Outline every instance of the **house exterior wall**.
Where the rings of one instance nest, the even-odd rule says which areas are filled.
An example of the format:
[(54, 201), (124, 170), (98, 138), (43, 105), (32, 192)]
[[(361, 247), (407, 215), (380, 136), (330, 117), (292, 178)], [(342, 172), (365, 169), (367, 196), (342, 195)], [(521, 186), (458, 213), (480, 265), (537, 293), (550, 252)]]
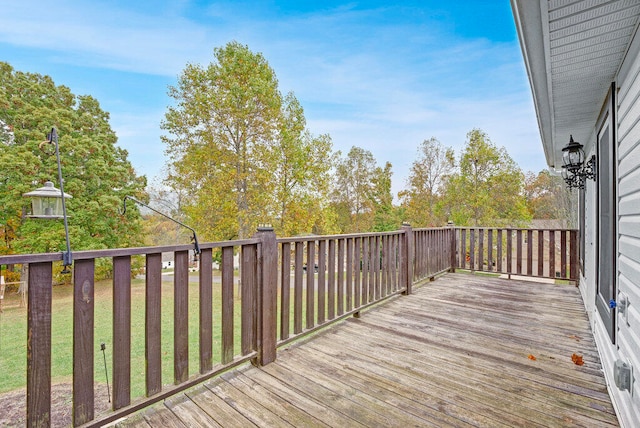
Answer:
[[(616, 299), (618, 303), (626, 297), (630, 303), (625, 317), (616, 309), (615, 343), (612, 342), (594, 304), (595, 299), (598, 261), (597, 256), (597, 204), (595, 183), (589, 181), (587, 189), (586, 210), (585, 270), (581, 289), (586, 307), (591, 318), (594, 335), (600, 354), (609, 389), (622, 424), (626, 427), (640, 427), (640, 421), (640, 37), (637, 32), (616, 79), (617, 95), (617, 142), (616, 176), (617, 196), (617, 252)], [(622, 360), (632, 365), (634, 379), (631, 392), (618, 389), (614, 381), (614, 365), (617, 360)]]

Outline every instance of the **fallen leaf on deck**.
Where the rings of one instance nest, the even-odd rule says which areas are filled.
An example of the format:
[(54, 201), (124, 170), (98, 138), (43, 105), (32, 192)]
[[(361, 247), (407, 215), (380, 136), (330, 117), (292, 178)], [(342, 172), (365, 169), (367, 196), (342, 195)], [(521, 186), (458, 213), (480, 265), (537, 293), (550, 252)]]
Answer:
[(584, 364), (583, 357), (574, 353), (571, 358), (574, 363), (575, 364), (581, 366)]
[(575, 335), (571, 335), (568, 337), (577, 341), (580, 341), (581, 339), (581, 338)]
[(534, 355), (530, 354), (528, 355), (528, 359), (535, 361), (536, 359), (536, 357)]

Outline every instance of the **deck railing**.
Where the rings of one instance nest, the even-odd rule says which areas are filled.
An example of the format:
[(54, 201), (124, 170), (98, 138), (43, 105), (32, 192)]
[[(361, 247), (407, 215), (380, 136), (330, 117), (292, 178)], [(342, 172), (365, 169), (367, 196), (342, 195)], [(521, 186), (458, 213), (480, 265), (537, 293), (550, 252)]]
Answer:
[[(575, 231), (537, 232), (536, 237), (549, 236), (550, 247), (533, 245), (532, 231), (499, 229), (494, 240), (494, 229), (463, 229), (455, 228), (419, 229), (403, 226), (402, 230), (393, 232), (287, 238), (277, 239), (271, 228), (261, 228), (252, 239), (200, 244), (201, 252), (196, 284), (190, 288), (190, 245), (75, 252), (73, 271), (73, 391), (72, 414), (74, 426), (100, 426), (170, 396), (244, 362), (265, 365), (275, 360), (278, 347), (347, 316), (358, 315), (362, 309), (399, 294), (410, 294), (414, 283), (456, 268), (497, 272), (503, 271), (534, 276), (553, 276), (553, 269), (533, 268), (533, 248), (541, 248), (539, 255), (549, 254), (551, 260), (571, 261), (571, 280), (576, 258)], [(48, 426), (51, 422), (51, 382), (52, 352), (51, 334), (53, 269), (63, 256), (56, 254), (0, 256), (0, 265), (29, 265), (27, 344), (27, 426)], [(112, 361), (111, 384), (113, 388), (112, 411), (96, 416), (94, 357), (98, 351), (94, 335), (95, 309), (96, 261), (108, 259), (113, 266)], [(144, 397), (132, 397), (132, 278), (139, 274), (135, 266), (138, 262), (144, 266)], [(162, 349), (162, 253), (172, 253), (174, 263), (172, 295), (173, 350)], [(189, 325), (190, 293), (197, 293), (197, 325)], [(173, 366), (173, 385), (163, 384), (162, 368), (168, 358)], [(211, 261), (214, 251), (220, 256), (220, 274), (215, 276)], [(199, 370), (189, 367), (189, 355), (198, 354)], [(556, 257), (554, 238), (560, 232), (561, 255)], [(198, 344), (190, 343), (189, 336), (197, 328)], [(525, 253), (521, 251), (523, 233), (529, 238)], [(512, 239), (517, 239), (515, 256), (512, 251)]]
[(453, 229), (413, 229), (407, 226), (400, 231), (391, 232), (278, 239), (280, 260), (279, 303), (279, 326), (278, 347), (283, 345), (301, 336), (347, 316), (356, 315), (364, 308), (401, 293), (409, 294), (413, 283), (426, 277), (431, 277), (451, 268), (451, 248)]
[(574, 229), (534, 229), (512, 228), (456, 228), (457, 251), (455, 267), (462, 269), (468, 269), (472, 271), (491, 272), (505, 274), (509, 276), (516, 275), (578, 281), (578, 231)]

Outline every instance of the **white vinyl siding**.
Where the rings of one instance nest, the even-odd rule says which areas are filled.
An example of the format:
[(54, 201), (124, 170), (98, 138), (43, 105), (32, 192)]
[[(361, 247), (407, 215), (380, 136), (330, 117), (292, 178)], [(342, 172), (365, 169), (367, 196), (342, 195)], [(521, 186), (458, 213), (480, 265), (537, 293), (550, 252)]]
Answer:
[(617, 154), (618, 198), (617, 204), (618, 236), (618, 268), (617, 279), (619, 298), (621, 293), (628, 298), (630, 304), (626, 321), (618, 312), (617, 319), (617, 353), (613, 347), (603, 361), (606, 377), (612, 376), (612, 358), (619, 358), (631, 362), (634, 376), (633, 392), (620, 391), (613, 384), (611, 389), (625, 425), (632, 426), (640, 426), (640, 242), (640, 58), (636, 39), (621, 70), (618, 95), (618, 139)]

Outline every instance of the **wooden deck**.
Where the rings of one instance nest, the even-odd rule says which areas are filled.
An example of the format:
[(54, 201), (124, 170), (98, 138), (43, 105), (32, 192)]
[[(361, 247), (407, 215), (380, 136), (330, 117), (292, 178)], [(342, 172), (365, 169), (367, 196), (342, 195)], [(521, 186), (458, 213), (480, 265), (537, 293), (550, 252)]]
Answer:
[[(174, 426), (272, 427), (287, 426), (373, 427), (410, 426), (462, 427), (567, 426), (619, 426), (608, 394), (587, 318), (577, 288), (465, 274), (448, 274), (413, 290), (412, 296), (400, 296), (298, 343), (279, 350), (276, 362), (261, 368), (248, 366), (235, 370), (130, 417), (118, 425), (139, 427)], [(574, 353), (583, 357), (584, 365), (578, 366), (571, 360)]]

